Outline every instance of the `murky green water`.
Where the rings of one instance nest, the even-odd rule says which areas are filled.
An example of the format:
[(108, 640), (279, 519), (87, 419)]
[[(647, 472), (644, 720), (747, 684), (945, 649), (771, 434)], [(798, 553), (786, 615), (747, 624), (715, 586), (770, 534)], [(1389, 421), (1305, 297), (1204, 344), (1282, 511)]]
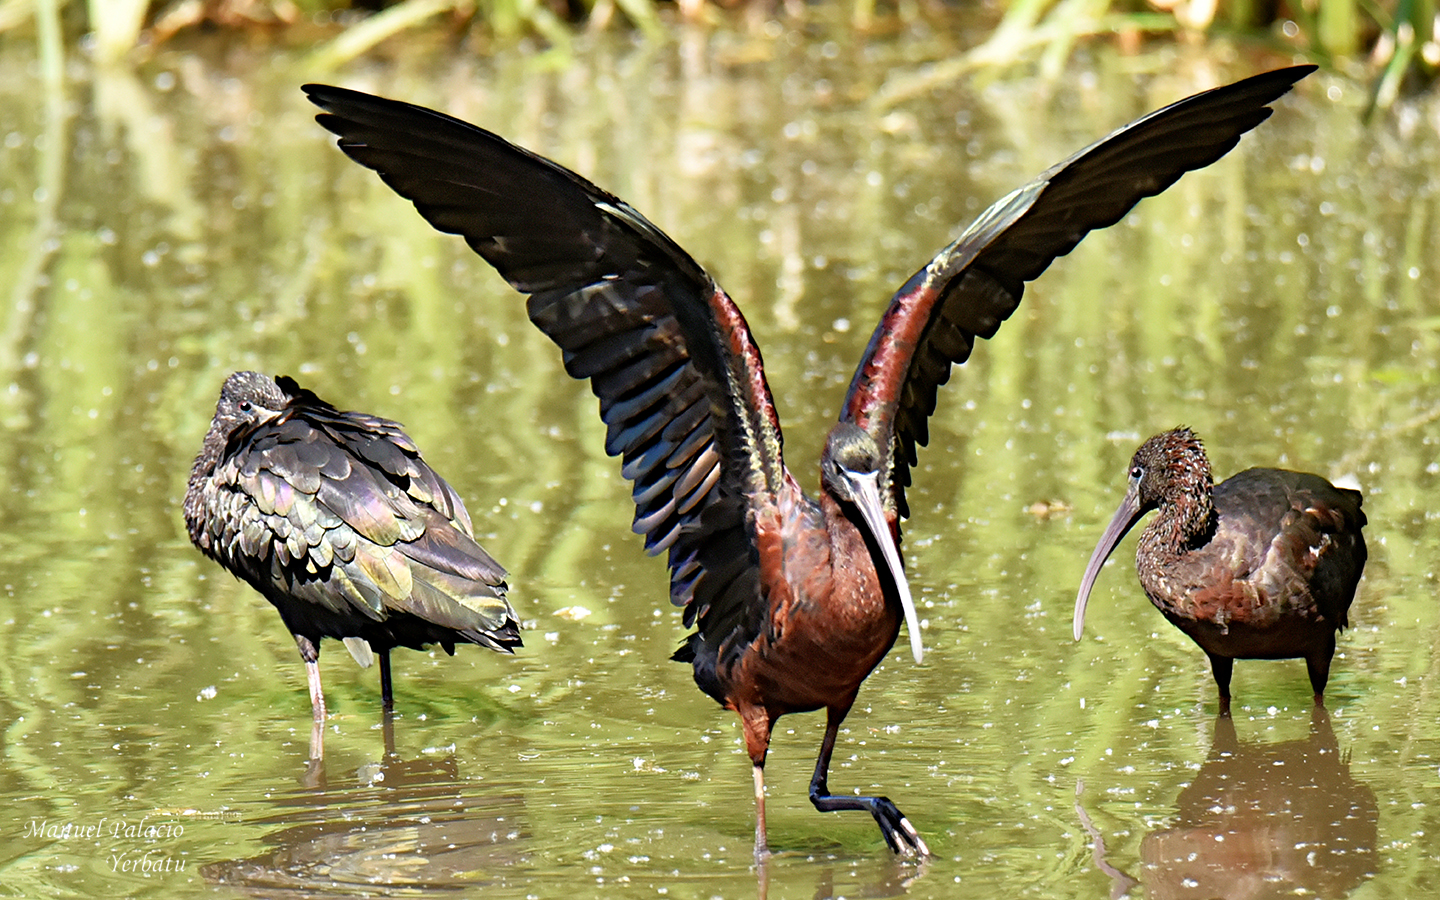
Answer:
[[(683, 633), (661, 561), (645, 558), (587, 386), (568, 379), (516, 296), (457, 240), (437, 235), (312, 123), (298, 63), (230, 47), (164, 55), (137, 77), (71, 65), (60, 93), (44, 85), (28, 46), (0, 44), (0, 283), (9, 291), (0, 372), (0, 688), (0, 892), (18, 896), (408, 894), (484, 887), (487, 896), (752, 896), (750, 776), (736, 719), (694, 689), (688, 667), (667, 661)], [(867, 682), (838, 747), (831, 786), (893, 796), (937, 852), (926, 868), (892, 862), (868, 816), (814, 813), (804, 795), (824, 724), (818, 714), (783, 718), (770, 755), (771, 896), (1105, 896), (1133, 876), (1132, 897), (1427, 896), (1440, 889), (1440, 681), (1436, 597), (1440, 312), (1440, 111), (1433, 99), (1362, 129), (1355, 85), (1314, 76), (1232, 155), (1088, 240), (1029, 289), (1020, 311), (947, 385), (915, 478), (905, 546), (931, 652), (919, 668), (896, 652)], [(786, 428), (790, 465), (812, 488), (820, 441), (889, 292), (996, 197), (1132, 117), (1201, 88), (1285, 62), (1250, 57), (1223, 64), (1181, 51), (1080, 61), (1063, 84), (976, 78), (882, 110), (866, 103), (890, 74), (951, 51), (943, 37), (910, 34), (863, 44), (715, 36), (661, 48), (594, 47), (563, 72), (539, 71), (522, 56), (361, 67), (330, 79), (449, 110), (575, 167), (643, 209), (717, 275), (752, 322)], [(394, 755), (379, 724), (378, 680), (330, 644), (321, 659), (330, 706), (324, 770), (308, 769), (309, 707), (295, 645), (268, 604), (191, 549), (178, 502), (223, 375), (240, 367), (292, 374), (332, 402), (400, 419), (469, 504), (486, 547), (509, 568), (528, 646), (514, 659), (463, 646), (455, 658), (398, 651)], [(1235, 735), (1216, 734), (1214, 688), (1203, 656), (1149, 607), (1133, 578), (1132, 537), (1100, 580), (1083, 644), (1069, 640), (1073, 590), (1140, 438), (1185, 421), (1207, 438), (1218, 474), (1274, 463), (1358, 480), (1365, 490), (1372, 558), (1329, 682), (1329, 718), (1311, 721), (1308, 684), (1299, 661), (1237, 665)]]

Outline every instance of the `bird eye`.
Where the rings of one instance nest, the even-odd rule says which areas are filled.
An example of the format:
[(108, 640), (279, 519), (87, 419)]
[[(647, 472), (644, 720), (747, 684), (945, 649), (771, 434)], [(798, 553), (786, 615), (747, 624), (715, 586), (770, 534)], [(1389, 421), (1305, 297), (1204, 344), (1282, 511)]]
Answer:
[(1131, 480), (1138, 480), (1144, 476), (1144, 469), (1140, 466), (1136, 465), (1130, 469), (1129, 476)]
[(251, 411), (252, 407), (251, 401), (247, 400), (242, 400), (239, 404), (239, 409), (243, 412), (247, 412)]

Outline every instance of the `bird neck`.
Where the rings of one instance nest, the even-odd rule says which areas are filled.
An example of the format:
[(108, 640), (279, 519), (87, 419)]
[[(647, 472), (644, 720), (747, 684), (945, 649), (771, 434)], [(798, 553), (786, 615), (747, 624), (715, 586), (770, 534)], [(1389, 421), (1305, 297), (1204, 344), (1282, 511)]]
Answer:
[(1207, 470), (1202, 479), (1160, 504), (1156, 518), (1141, 536), (1139, 550), (1140, 554), (1163, 559), (1173, 559), (1204, 547), (1214, 536), (1218, 522), (1213, 500), (1213, 487)]
[(206, 481), (213, 475), (227, 445), (227, 434), (221, 429), (212, 427), (206, 434), (200, 451), (194, 461), (187, 485), (187, 490), (181, 507), (192, 539), (198, 542), (200, 532), (203, 528)]
[(192, 485), (213, 473), (225, 449), (227, 442), (227, 434), (221, 429), (213, 428), (208, 431), (203, 440), (201, 449), (194, 461), (189, 481)]

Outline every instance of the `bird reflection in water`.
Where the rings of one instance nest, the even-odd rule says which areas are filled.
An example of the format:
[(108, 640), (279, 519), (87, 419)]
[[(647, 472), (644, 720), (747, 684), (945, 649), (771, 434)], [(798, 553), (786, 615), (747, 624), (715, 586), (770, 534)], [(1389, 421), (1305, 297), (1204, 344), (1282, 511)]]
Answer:
[[(360, 780), (364, 783), (373, 784), (384, 780), (387, 768), (399, 766), (402, 771), (411, 771), (418, 762), (422, 767), (435, 765), (431, 759), (424, 758), (408, 763), (401, 760), (397, 754), (394, 730), (395, 718), (392, 710), (382, 710), (381, 726), (384, 749), (384, 755), (381, 762), (362, 767)], [(309, 755), (304, 773), (299, 780), (303, 787), (313, 790), (322, 790), (328, 787), (328, 777), (324, 754), (324, 723), (315, 720), (312, 725), (309, 747)], [(367, 772), (372, 773), (373, 777), (366, 776)]]
[(768, 900), (772, 894), (777, 897), (805, 896), (806, 891), (815, 900), (829, 900), (833, 898), (888, 898), (906, 896), (925, 874), (931, 864), (928, 857), (907, 865), (898, 857), (863, 860), (851, 858), (818, 859), (814, 857), (801, 857), (797, 854), (787, 857), (783, 855), (773, 856), (767, 865), (756, 867), (758, 881), (757, 900)]
[(1216, 717), (1212, 750), (1191, 784), (1179, 794), (1174, 825), (1145, 835), (1140, 850), (1145, 896), (1157, 900), (1256, 900), (1297, 896), (1342, 897), (1376, 873), (1378, 808), (1373, 790), (1350, 775), (1348, 758), (1341, 753), (1325, 707), (1313, 706), (1308, 737), (1275, 743), (1239, 742), (1232, 717)]
[(386, 754), (380, 762), (361, 767), (356, 787), (327, 787), (323, 759), (313, 759), (309, 771), (316, 776), (315, 787), (273, 801), (282, 811), (259, 824), (271, 829), (262, 839), (268, 850), (250, 858), (209, 863), (199, 870), (207, 882), (231, 886), (247, 896), (282, 897), (385, 886), (410, 891), (459, 891), (503, 884), (509, 871), (528, 862), (530, 851), (524, 799), (520, 794), (473, 796), (474, 783), (462, 780), (454, 754), (403, 759), (396, 753), (392, 716), (384, 716)]

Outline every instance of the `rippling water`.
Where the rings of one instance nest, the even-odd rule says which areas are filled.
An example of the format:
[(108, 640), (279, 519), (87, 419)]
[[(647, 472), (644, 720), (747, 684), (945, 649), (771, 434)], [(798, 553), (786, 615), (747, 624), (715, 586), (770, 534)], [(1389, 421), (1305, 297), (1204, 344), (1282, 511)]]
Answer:
[[(0, 281), (11, 294), (0, 357), (0, 577), (8, 611), (1, 615), (0, 892), (17, 895), (402, 894), (483, 888), (492, 896), (588, 895), (621, 882), (625, 896), (957, 896), (1158, 896), (1426, 896), (1440, 888), (1436, 572), (1440, 394), (1437, 389), (1440, 113), (1433, 98), (1362, 128), (1363, 91), (1344, 80), (1313, 76), (1232, 154), (1087, 241), (1031, 287), (1018, 313), (945, 387), (915, 479), (905, 546), (930, 652), (923, 667), (896, 652), (868, 680), (837, 747), (831, 786), (894, 797), (937, 852), (925, 868), (892, 861), (867, 815), (817, 815), (804, 795), (824, 725), (818, 714), (781, 719), (767, 770), (773, 863), (763, 881), (753, 869), (751, 781), (736, 719), (695, 690), (687, 667), (667, 661), (683, 633), (662, 566), (627, 529), (632, 510), (586, 385), (571, 381), (510, 290), (457, 240), (436, 234), (374, 178), (336, 152), (297, 89), (311, 74), (295, 59), (224, 46), (163, 53), (137, 76), (71, 64), (59, 90), (44, 84), (27, 46), (0, 44)], [(699, 34), (657, 49), (599, 41), (558, 72), (520, 55), (367, 64), (329, 79), (444, 109), (572, 166), (640, 208), (708, 267), (744, 309), (763, 349), (795, 473), (813, 489), (820, 442), (888, 294), (993, 200), (1130, 118), (1203, 88), (1289, 61), (1245, 56), (1224, 62), (1180, 48), (1124, 57), (1098, 47), (1050, 86), (1020, 71), (944, 85), (888, 108), (872, 101), (884, 83), (956, 50), (953, 36), (912, 32), (866, 41)], [(178, 504), (224, 374), (244, 367), (291, 374), (334, 403), (399, 419), (468, 503), (483, 544), (508, 567), (528, 646), (513, 659), (463, 646), (455, 657), (398, 651), (394, 732), (380, 723), (377, 679), (330, 643), (321, 657), (330, 708), (323, 767), (308, 765), (309, 706), (295, 645), (268, 604), (192, 550)], [(1214, 688), (1204, 656), (1148, 606), (1134, 578), (1130, 541), (1100, 578), (1084, 643), (1069, 640), (1073, 591), (1140, 439), (1183, 421), (1206, 437), (1218, 475), (1276, 463), (1360, 482), (1366, 494), (1371, 560), (1331, 673), (1327, 716), (1313, 717), (1301, 662), (1239, 662), (1233, 732), (1214, 718)]]

